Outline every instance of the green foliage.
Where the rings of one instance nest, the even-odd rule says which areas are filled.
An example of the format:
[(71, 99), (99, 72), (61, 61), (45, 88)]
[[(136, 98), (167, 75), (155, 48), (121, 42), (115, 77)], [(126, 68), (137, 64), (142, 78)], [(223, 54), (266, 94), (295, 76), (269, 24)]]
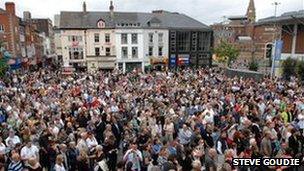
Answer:
[(255, 60), (251, 60), (249, 64), (248, 69), (251, 71), (258, 71), (259, 67), (259, 65), (257, 61)]
[(298, 78), (302, 81), (304, 81), (304, 61), (298, 61), (296, 67), (296, 71)]
[(282, 66), (282, 72), (283, 72), (282, 74), (283, 78), (289, 80), (289, 79), (291, 76), (295, 76), (296, 74), (296, 70), (297, 60), (293, 59), (289, 57), (288, 59), (287, 57), (287, 59), (283, 61)]
[(7, 64), (7, 60), (5, 58), (3, 49), (2, 49), (4, 42), (0, 41), (0, 77), (3, 77), (8, 69), (9, 68)]
[(233, 45), (226, 42), (227, 41), (222, 41), (218, 47), (214, 49), (214, 53), (216, 54), (218, 62), (224, 63), (228, 65), (226, 66), (230, 66), (231, 62), (236, 60), (240, 53), (238, 49), (234, 46)]

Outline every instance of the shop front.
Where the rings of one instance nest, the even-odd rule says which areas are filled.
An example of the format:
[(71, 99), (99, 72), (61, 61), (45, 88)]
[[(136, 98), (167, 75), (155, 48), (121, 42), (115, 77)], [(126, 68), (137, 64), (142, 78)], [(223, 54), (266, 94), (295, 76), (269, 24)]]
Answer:
[(150, 65), (152, 70), (162, 71), (167, 70), (168, 66), (168, 57), (151, 57), (150, 60)]

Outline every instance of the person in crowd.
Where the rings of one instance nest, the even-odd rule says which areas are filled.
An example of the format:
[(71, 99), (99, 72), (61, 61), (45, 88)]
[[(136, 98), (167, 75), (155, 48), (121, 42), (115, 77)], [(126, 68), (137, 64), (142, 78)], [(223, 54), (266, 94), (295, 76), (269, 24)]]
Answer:
[(130, 165), (132, 170), (137, 171), (141, 171), (141, 164), (143, 160), (141, 150), (140, 152), (137, 148), (137, 146), (136, 142), (133, 142), (131, 145), (130, 149), (125, 153), (123, 159), (127, 165)]
[(70, 142), (66, 153), (67, 157), (68, 166), (67, 170), (70, 171), (76, 170), (77, 158), (79, 154), (79, 150), (76, 147), (76, 143), (74, 142)]
[(213, 148), (209, 149), (209, 150), (206, 156), (205, 163), (205, 167), (206, 171), (216, 171), (217, 169), (217, 165), (216, 163), (217, 159), (216, 161), (217, 154), (216, 150)]
[(16, 145), (17, 144), (21, 143), (21, 141), (18, 135), (15, 135), (15, 132), (12, 128), (9, 132), (9, 136), (5, 139), (6, 145), (9, 147), (14, 148)]
[(83, 150), (82, 151), (81, 150), (77, 159), (77, 169), (80, 170), (89, 170), (90, 168), (89, 162), (89, 158), (87, 152)]
[(272, 153), (271, 137), (271, 133), (270, 131), (266, 131), (263, 140), (262, 138), (261, 147), (261, 153), (262, 155), (267, 157), (271, 157)]
[(14, 152), (11, 157), (12, 159), (9, 165), (8, 166), (7, 170), (10, 171), (23, 171), (24, 167), (25, 168), (23, 163), (21, 159), (19, 154)]
[[(69, 75), (62, 75), (60, 71), (53, 70), (49, 68), (42, 68), (35, 71), (11, 71), (7, 73), (6, 77), (0, 80), (1, 87), (0, 116), (0, 166), (6, 170), (38, 169), (51, 170), (65, 170), (69, 171), (92, 170), (112, 171), (121, 170), (141, 171), (150, 170), (197, 170), (201, 169), (210, 170), (225, 170), (248, 169), (232, 166), (232, 158), (287, 157), (296, 157), (300, 158), (304, 151), (304, 91), (303, 86), (299, 80), (294, 78), (289, 81), (278, 78), (273, 79), (266, 76), (257, 81), (249, 78), (227, 77), (221, 69), (217, 68), (170, 70), (163, 72), (154, 71), (146, 73), (135, 70), (128, 73), (123, 73), (116, 69), (111, 72), (75, 72)], [(249, 169), (261, 169), (256, 166)]]
[(26, 143), (26, 145), (22, 148), (20, 153), (21, 157), (22, 160), (27, 164), (29, 159), (32, 158), (37, 160), (38, 162), (39, 160), (39, 151), (38, 147), (37, 147), (34, 145), (32, 143), (29, 139)]
[(56, 160), (56, 165), (55, 163), (54, 170), (57, 171), (66, 171), (66, 168), (64, 166), (64, 157), (61, 155), (57, 155)]
[(42, 171), (43, 170), (40, 164), (36, 158), (31, 158), (28, 160), (28, 164), (26, 166), (27, 170), (30, 171)]

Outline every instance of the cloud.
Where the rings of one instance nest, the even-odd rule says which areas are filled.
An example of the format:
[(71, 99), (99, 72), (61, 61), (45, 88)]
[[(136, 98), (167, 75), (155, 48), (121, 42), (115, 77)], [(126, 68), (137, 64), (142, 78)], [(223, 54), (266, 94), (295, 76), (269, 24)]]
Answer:
[[(250, 0), (114, 0), (115, 10), (122, 11), (145, 12), (150, 12), (156, 9), (160, 9), (182, 13), (186, 14), (198, 20), (207, 24), (213, 24), (211, 23), (222, 21), (224, 16), (237, 15), (245, 15), (249, 1)], [(54, 14), (58, 14), (62, 11), (78, 11), (82, 10), (82, 6), (83, 0), (5, 0), (1, 0), (0, 7), (4, 8), (5, 2), (15, 2), (18, 16), (22, 17), (23, 11), (29, 11), (32, 13), (32, 17), (37, 18), (48, 18), (53, 19)], [(275, 0), (255, 0), (255, 3), (257, 11), (257, 17), (262, 18), (274, 15), (274, 7), (272, 4)], [(304, 9), (304, 0), (277, 0), (282, 3), (278, 8), (278, 15), (284, 12), (293, 11)], [(86, 0), (88, 11), (104, 11), (108, 10), (110, 0)]]

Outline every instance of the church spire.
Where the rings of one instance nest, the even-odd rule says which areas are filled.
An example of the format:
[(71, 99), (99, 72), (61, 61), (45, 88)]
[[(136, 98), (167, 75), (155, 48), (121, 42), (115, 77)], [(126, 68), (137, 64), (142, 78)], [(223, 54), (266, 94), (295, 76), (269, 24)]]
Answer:
[(87, 11), (86, 2), (84, 0), (83, 5), (83, 12), (86, 13)]
[(250, 0), (249, 5), (248, 7), (246, 16), (247, 16), (249, 22), (252, 23), (256, 21), (256, 11), (255, 7), (254, 0)]
[(109, 7), (111, 18), (115, 17), (114, 16), (114, 8), (113, 1), (111, 0), (110, 3), (110, 7)]

